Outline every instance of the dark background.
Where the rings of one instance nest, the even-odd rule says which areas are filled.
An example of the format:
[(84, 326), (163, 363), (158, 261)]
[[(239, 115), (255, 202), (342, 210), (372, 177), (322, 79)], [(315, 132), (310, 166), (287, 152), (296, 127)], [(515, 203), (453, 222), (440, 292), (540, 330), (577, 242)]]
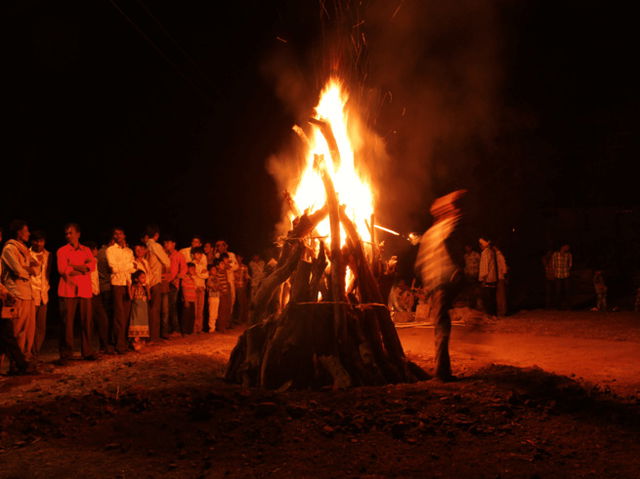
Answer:
[[(291, 125), (307, 115), (330, 71), (339, 71), (352, 90), (352, 102), (387, 150), (382, 155), (378, 146), (366, 160), (373, 172), (380, 222), (401, 232), (421, 231), (429, 225), (428, 206), (434, 197), (460, 187), (470, 189), (467, 211), (470, 240), (482, 233), (492, 236), (505, 249), (515, 283), (525, 284), (541, 274), (540, 253), (561, 241), (571, 241), (579, 268), (607, 268), (621, 293), (629, 293), (638, 263), (638, 120), (635, 18), (624, 2), (584, 1), (457, 2), (413, 1), (257, 1), (227, 2), (127, 0), (65, 1), (24, 0), (4, 2), (8, 50), (4, 60), (6, 117), (0, 219), (4, 225), (17, 216), (48, 233), (50, 250), (63, 241), (62, 224), (77, 220), (84, 228), (83, 238), (103, 241), (110, 226), (123, 225), (133, 239), (152, 221), (185, 243), (194, 232), (214, 240), (225, 237), (234, 251), (249, 254), (269, 247), (280, 215), (280, 187), (266, 170), (267, 159), (292, 143)], [(411, 257), (408, 243), (389, 239), (388, 248)]]

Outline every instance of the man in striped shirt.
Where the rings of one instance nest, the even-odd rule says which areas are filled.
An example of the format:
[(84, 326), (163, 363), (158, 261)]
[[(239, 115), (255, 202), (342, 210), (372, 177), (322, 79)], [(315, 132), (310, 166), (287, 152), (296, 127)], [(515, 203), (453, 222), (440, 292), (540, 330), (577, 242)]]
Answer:
[(570, 279), (572, 264), (572, 256), (569, 244), (563, 244), (560, 249), (561, 250), (555, 252), (552, 257), (552, 262), (555, 280), (556, 294), (556, 303), (559, 308), (567, 309), (569, 305), (569, 293)]

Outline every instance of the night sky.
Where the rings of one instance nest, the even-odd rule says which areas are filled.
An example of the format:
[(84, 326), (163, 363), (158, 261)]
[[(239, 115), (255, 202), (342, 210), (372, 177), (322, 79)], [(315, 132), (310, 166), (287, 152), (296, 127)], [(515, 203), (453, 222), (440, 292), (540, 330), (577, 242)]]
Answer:
[(428, 205), (434, 197), (461, 186), (470, 189), (470, 216), (478, 232), (487, 231), (499, 238), (515, 227), (526, 232), (539, 231), (544, 212), (557, 207), (632, 209), (637, 206), (638, 113), (635, 18), (623, 2), (585, 1), (455, 2), (447, 7), (436, 1), (340, 1), (259, 1), (221, 2), (130, 0), (63, 1), (25, 0), (5, 2), (9, 42), (4, 64), (7, 119), (0, 217), (3, 225), (18, 216), (47, 231), (52, 242), (62, 242), (62, 223), (75, 220), (85, 227), (84, 238), (101, 240), (112, 225), (123, 225), (134, 238), (148, 222), (155, 222), (185, 243), (191, 233), (228, 240), (234, 250), (248, 254), (268, 247), (280, 215), (280, 190), (265, 168), (269, 156), (284, 150), (292, 140), (291, 125), (307, 115), (332, 67), (343, 73), (368, 124), (386, 146), (388, 155), (375, 166), (379, 216), (388, 226), (407, 232), (428, 226)]

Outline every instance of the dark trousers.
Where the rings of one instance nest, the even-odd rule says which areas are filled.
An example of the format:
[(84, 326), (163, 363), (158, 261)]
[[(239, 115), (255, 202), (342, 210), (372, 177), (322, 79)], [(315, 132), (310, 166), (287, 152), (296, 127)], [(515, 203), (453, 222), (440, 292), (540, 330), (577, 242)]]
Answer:
[(556, 306), (560, 308), (569, 308), (569, 294), (570, 278), (564, 278), (562, 279), (555, 279)]
[(103, 351), (110, 349), (111, 345), (111, 340), (109, 319), (106, 312), (103, 299), (101, 294), (97, 294), (92, 297), (92, 302), (93, 320), (96, 332), (98, 336), (100, 348)]
[(496, 315), (497, 303), (497, 299), (496, 294), (497, 292), (496, 283), (483, 283), (482, 288), (482, 298), (483, 306), (485, 313), (494, 316)]
[(131, 306), (131, 302), (128, 293), (127, 286), (112, 286), (112, 291), (114, 307), (114, 312), (113, 331), (116, 350), (120, 353), (123, 353), (127, 351), (128, 343), (127, 338), (129, 318)]
[(161, 313), (162, 291), (162, 284), (159, 283), (150, 288), (151, 295), (149, 305), (149, 332), (151, 341), (157, 340), (160, 338), (161, 328), (161, 319), (160, 317)]
[(93, 323), (92, 320), (92, 307), (91, 298), (61, 298), (62, 318), (63, 323), (60, 333), (60, 341), (59, 345), (60, 357), (64, 359), (73, 356), (74, 330), (74, 322), (77, 309), (79, 309), (80, 314), (81, 334), (81, 353), (84, 358), (94, 354), (92, 342)]
[(444, 285), (434, 291), (431, 296), (431, 303), (430, 316), (435, 325), (434, 333), (435, 341), (435, 373), (436, 377), (446, 380), (452, 378), (451, 364), (449, 352), (449, 343), (451, 332), (451, 320), (449, 315), (449, 311), (453, 306), (454, 301), (462, 288), (462, 282), (457, 282)]
[(552, 308), (554, 304), (555, 288), (555, 283), (554, 279), (545, 279), (545, 307), (548, 309)]
[(36, 321), (36, 325), (34, 341), (32, 351), (33, 356), (36, 357), (38, 356), (40, 352), (46, 336), (47, 308), (47, 304), (42, 303), (34, 308), (37, 310), (35, 315)]
[(15, 367), (19, 371), (23, 371), (27, 369), (28, 363), (25, 355), (21, 349), (15, 336), (13, 324), (10, 318), (0, 318), (0, 356), (5, 353), (9, 358), (11, 367)]
[(170, 284), (168, 292), (162, 292), (161, 309), (161, 333), (163, 336), (167, 336), (172, 333), (181, 331), (178, 319), (177, 303), (178, 299), (178, 290), (171, 285)]
[(192, 334), (194, 331), (195, 313), (196, 313), (195, 309), (196, 307), (195, 302), (184, 302), (183, 306), (182, 317), (182, 330), (183, 334)]

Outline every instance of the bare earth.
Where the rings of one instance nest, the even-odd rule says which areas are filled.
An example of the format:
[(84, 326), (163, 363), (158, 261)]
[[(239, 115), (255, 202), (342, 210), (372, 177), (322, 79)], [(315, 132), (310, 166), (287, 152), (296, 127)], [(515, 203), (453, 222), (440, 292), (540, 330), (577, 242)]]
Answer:
[[(239, 333), (200, 335), (174, 340), (123, 356), (109, 357), (96, 363), (76, 361), (64, 368), (45, 363), (44, 374), (36, 377), (0, 377), (0, 478), (155, 478), (263, 478), (384, 478), (462, 477), (487, 478), (541, 478), (545, 477), (640, 478), (640, 314), (530, 311), (494, 322), (470, 321), (454, 328), (451, 350), (458, 382), (444, 383), (434, 380), (414, 384), (338, 391), (291, 391), (278, 393), (243, 389), (221, 381), (225, 363)], [(399, 332), (408, 356), (426, 369), (431, 369), (433, 329), (424, 327), (400, 327)], [(52, 351), (44, 360), (56, 359)]]

